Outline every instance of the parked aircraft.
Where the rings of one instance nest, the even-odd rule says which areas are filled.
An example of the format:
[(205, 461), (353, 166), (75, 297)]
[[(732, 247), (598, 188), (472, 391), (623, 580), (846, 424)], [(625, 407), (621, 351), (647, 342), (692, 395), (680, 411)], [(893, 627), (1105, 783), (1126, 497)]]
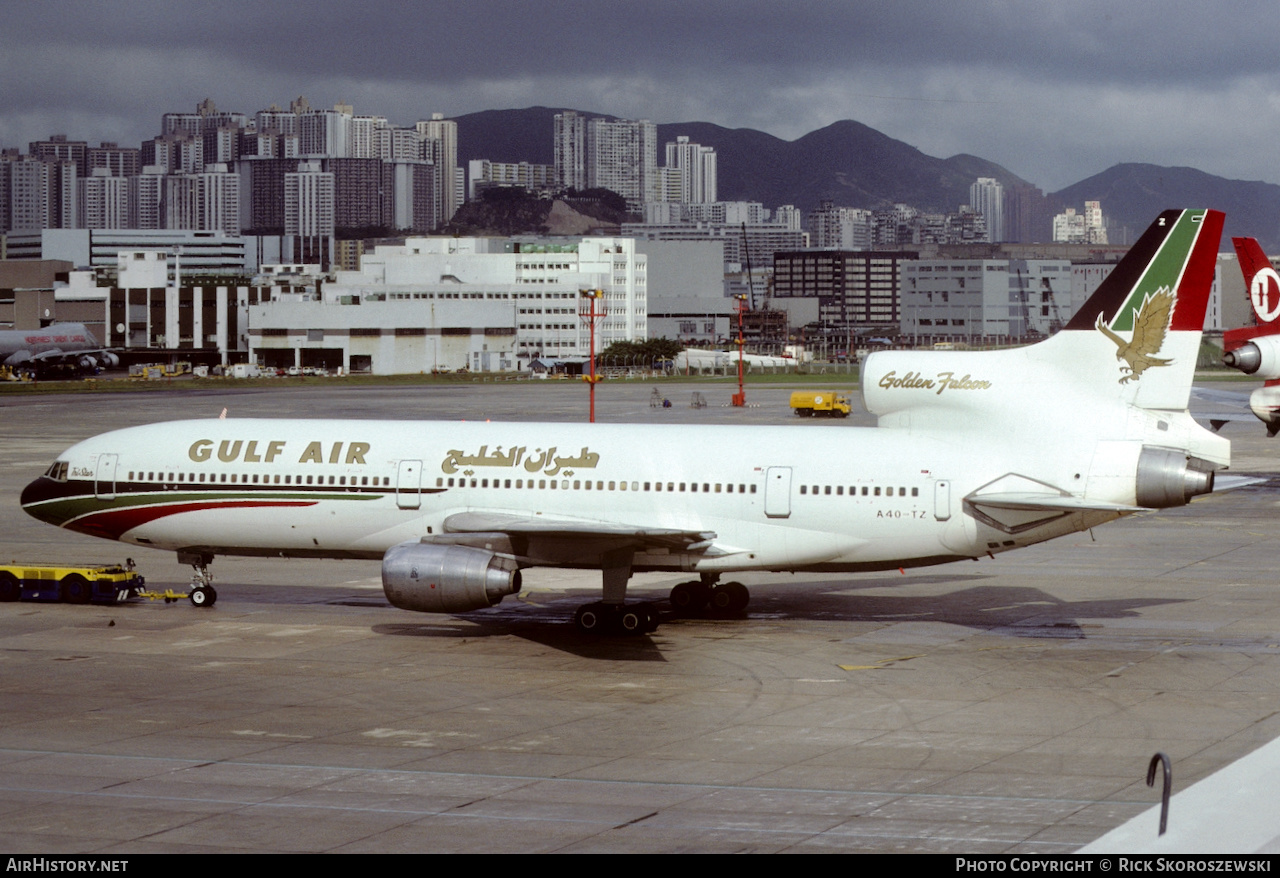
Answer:
[(81, 323), (55, 323), (37, 330), (0, 330), (0, 364), (15, 370), (25, 370), (40, 372), (50, 367), (68, 367), (80, 372), (91, 372), (120, 365), (118, 357), (102, 347), (92, 333)]
[(488, 607), (521, 590), (521, 569), (536, 566), (602, 570), (604, 599), (578, 608), (575, 623), (584, 631), (646, 632), (659, 621), (655, 606), (625, 602), (628, 579), (634, 571), (688, 572), (695, 577), (671, 590), (674, 608), (743, 611), (750, 598), (743, 584), (718, 580), (735, 571), (875, 571), (982, 558), (1086, 529), (1143, 509), (1181, 506), (1214, 488), (1214, 472), (1229, 465), (1230, 444), (1194, 423), (1186, 407), (1224, 218), (1216, 210), (1172, 210), (1162, 213), (1064, 331), (1032, 347), (987, 352), (895, 351), (874, 353), (864, 364), (862, 393), (878, 427), (838, 428), (224, 419), (161, 423), (109, 432), (70, 447), (21, 494), (23, 508), (38, 519), (82, 533), (169, 550), (194, 567), (193, 596), (213, 602), (208, 565), (217, 554), (381, 559), (385, 596), (398, 608), (429, 612), (464, 612)]
[(1229, 330), (1224, 333), (1223, 364), (1266, 380), (1264, 386), (1253, 391), (1249, 398), (1249, 409), (1266, 425), (1268, 436), (1274, 437), (1280, 430), (1280, 277), (1256, 240), (1252, 238), (1232, 238), (1258, 325)]

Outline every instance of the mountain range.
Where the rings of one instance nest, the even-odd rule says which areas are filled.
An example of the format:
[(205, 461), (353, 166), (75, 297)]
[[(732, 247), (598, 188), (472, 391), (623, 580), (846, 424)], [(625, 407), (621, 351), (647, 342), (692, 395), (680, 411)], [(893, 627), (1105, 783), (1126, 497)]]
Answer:
[[(901, 203), (932, 211), (949, 212), (968, 202), (970, 185), (979, 177), (993, 177), (1007, 187), (1028, 182), (996, 163), (966, 153), (939, 159), (856, 121), (841, 120), (790, 142), (754, 129), (731, 129), (703, 121), (657, 125), (661, 162), (661, 146), (681, 135), (717, 151), (719, 198), (728, 201), (758, 201), (770, 208), (791, 203), (807, 213), (825, 199), (839, 206), (875, 208)], [(1047, 196), (1061, 205), (1082, 210), (1084, 200), (1098, 200), (1112, 228), (1113, 243), (1132, 242), (1161, 210), (1171, 207), (1210, 207), (1227, 212), (1225, 235), (1256, 236), (1270, 253), (1280, 249), (1280, 185), (1216, 177), (1193, 168), (1122, 163)], [(474, 159), (542, 164), (553, 163), (553, 118), (562, 108), (533, 107), (519, 110), (493, 110), (458, 116), (458, 164)], [(617, 118), (608, 114), (579, 111), (583, 115)]]

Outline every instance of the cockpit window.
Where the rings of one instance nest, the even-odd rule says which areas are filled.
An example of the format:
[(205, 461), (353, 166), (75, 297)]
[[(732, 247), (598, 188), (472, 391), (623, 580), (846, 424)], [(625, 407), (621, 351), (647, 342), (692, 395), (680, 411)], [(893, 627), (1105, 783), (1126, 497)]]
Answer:
[(53, 479), (60, 482), (64, 482), (67, 480), (68, 464), (66, 461), (55, 461), (45, 473), (46, 477)]

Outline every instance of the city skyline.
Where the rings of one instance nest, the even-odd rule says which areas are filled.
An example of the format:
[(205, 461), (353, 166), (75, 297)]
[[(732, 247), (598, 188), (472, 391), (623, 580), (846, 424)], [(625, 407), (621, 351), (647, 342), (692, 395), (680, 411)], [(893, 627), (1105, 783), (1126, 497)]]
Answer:
[(221, 107), (249, 114), (304, 93), (319, 107), (342, 101), (407, 126), (437, 110), (451, 117), (487, 109), (556, 105), (667, 124), (698, 121), (761, 130), (791, 140), (843, 118), (854, 119), (934, 156), (976, 154), (1051, 192), (1124, 161), (1191, 167), (1228, 179), (1280, 181), (1261, 143), (1279, 135), (1280, 68), (1262, 25), (1271, 9), (1255, 2), (1215, 6), (1178, 2), (1121, 7), (1089, 1), (1035, 8), (1034, 14), (1014, 15), (1006, 3), (975, 2), (940, 8), (933, 4), (805, 3), (782, 7), (756, 2), (622, 5), (557, 1), (532, 7), (479, 0), (460, 13), (433, 2), (409, 5), (369, 2), (354, 19), (348, 7), (328, 2), (297, 4), (227, 2), (179, 10), (151, 0), (90, 4), (57, 1), (11, 7), (0, 44), (7, 98), (0, 112), (0, 145), (19, 148), (57, 132), (88, 141), (134, 145), (154, 133), (159, 113), (181, 111), (207, 95)]

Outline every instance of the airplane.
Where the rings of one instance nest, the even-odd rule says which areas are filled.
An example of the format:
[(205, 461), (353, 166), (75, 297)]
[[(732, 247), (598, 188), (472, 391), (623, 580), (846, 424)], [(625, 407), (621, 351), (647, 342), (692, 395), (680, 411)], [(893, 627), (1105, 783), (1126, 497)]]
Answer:
[(698, 426), (251, 419), (191, 420), (145, 425), (105, 433), (70, 447), (21, 493), (21, 505), (34, 518), (81, 533), (171, 551), (193, 568), (192, 603), (211, 605), (216, 599), (208, 566), (216, 555), (379, 559), (385, 596), (396, 608), (455, 614), (490, 607), (521, 590), (521, 571), (529, 566), (602, 570), (603, 599), (579, 606), (574, 621), (582, 632), (640, 634), (657, 628), (658, 606), (625, 601), (628, 581), (635, 571), (693, 573), (669, 593), (674, 611), (742, 613), (751, 598), (745, 586), (720, 576), (741, 571), (850, 572), (887, 570), (990, 557), (1149, 509), (1177, 507), (1214, 490), (1215, 472), (1230, 463), (1230, 441), (1195, 424), (1186, 409), (1224, 217), (1215, 210), (1164, 211), (1061, 333), (1029, 347), (992, 351), (889, 351), (872, 354), (862, 368), (862, 394), (877, 427)]
[(1223, 364), (1266, 380), (1263, 387), (1254, 390), (1249, 398), (1249, 408), (1266, 427), (1268, 436), (1273, 437), (1280, 433), (1280, 277), (1256, 239), (1232, 237), (1258, 325), (1228, 330), (1224, 333)]
[(0, 364), (14, 370), (42, 371), (49, 367), (60, 366), (70, 367), (79, 372), (88, 372), (117, 367), (120, 361), (116, 355), (102, 347), (89, 329), (83, 323), (55, 323), (37, 330), (0, 330)]

